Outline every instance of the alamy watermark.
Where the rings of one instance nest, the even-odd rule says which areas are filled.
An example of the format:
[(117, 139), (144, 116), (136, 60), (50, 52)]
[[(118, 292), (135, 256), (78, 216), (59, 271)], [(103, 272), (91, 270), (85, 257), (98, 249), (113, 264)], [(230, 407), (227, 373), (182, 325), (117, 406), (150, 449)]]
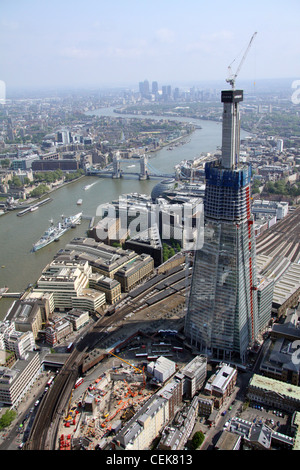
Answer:
[(6, 359), (6, 352), (4, 350), (0, 350), (0, 366), (1, 366), (5, 365)]
[(96, 227), (96, 235), (99, 240), (105, 240), (109, 237), (111, 239), (120, 240), (127, 236), (131, 237), (140, 234), (154, 239), (159, 231), (163, 240), (174, 240), (179, 242), (184, 250), (196, 250), (202, 248), (203, 244), (204, 236), (203, 204), (192, 205), (188, 203), (184, 204), (149, 204), (145, 207), (128, 204), (126, 200), (119, 199), (118, 204), (102, 204), (97, 207), (96, 216), (101, 218)]
[(0, 104), (4, 105), (6, 101), (6, 85), (4, 81), (2, 80), (0, 80)]
[(300, 80), (294, 80), (292, 84), (292, 89), (296, 90), (292, 93), (291, 99), (292, 103), (298, 105), (296, 104), (300, 104)]
[(293, 347), (294, 351), (292, 355), (292, 363), (297, 366), (298, 365), (300, 364), (300, 340), (295, 340), (292, 344), (292, 349)]

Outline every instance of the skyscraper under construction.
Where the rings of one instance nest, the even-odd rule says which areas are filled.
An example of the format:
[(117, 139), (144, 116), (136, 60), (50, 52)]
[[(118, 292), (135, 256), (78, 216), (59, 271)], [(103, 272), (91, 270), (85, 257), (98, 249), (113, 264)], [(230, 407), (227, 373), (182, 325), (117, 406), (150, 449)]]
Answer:
[(207, 163), (205, 167), (206, 183), (204, 206), (204, 239), (203, 248), (196, 250), (188, 308), (185, 323), (185, 333), (190, 342), (198, 351), (223, 359), (232, 360), (236, 357), (244, 363), (248, 347), (255, 341), (257, 334), (257, 301), (255, 255), (255, 241), (253, 221), (250, 205), (251, 201), (250, 190), (251, 166), (239, 161), (240, 139), (240, 127), (239, 104), (243, 99), (243, 90), (222, 90), (221, 99), (223, 106), (222, 152), (220, 160)]

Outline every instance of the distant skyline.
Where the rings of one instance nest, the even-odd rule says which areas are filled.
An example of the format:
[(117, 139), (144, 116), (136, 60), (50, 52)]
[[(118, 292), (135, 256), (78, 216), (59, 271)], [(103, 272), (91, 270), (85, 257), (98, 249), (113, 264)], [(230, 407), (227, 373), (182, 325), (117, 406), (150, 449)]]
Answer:
[(271, 0), (244, 2), (234, 0), (205, 2), (200, 0), (117, 0), (110, 2), (99, 0), (43, 0), (0, 0), (0, 79), (5, 82), (7, 91), (17, 88), (57, 88), (133, 86), (144, 80), (157, 81), (159, 85), (188, 83), (192, 86), (197, 83), (220, 80), (225, 84), (230, 63), (235, 73), (253, 33), (258, 32), (237, 80), (237, 87), (239, 81), (272, 78), (289, 78), (300, 79), (299, 17), (300, 9), (300, 0)]

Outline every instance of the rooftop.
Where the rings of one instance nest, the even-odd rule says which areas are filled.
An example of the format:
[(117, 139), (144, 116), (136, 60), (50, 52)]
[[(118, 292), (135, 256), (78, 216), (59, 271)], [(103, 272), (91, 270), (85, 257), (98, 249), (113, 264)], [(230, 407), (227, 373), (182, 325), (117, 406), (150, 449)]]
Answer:
[(298, 402), (300, 400), (299, 387), (274, 379), (255, 374), (250, 380), (249, 386), (257, 387), (261, 389), (285, 396), (293, 399)]

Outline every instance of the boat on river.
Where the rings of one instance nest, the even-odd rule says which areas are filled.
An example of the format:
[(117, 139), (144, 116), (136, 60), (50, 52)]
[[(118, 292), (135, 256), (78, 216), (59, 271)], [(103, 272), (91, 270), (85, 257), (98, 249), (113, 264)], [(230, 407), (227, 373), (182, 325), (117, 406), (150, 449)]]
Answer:
[(42, 237), (33, 245), (32, 251), (35, 252), (44, 247), (55, 241), (58, 241), (59, 238), (71, 228), (80, 223), (82, 215), (82, 212), (72, 216), (68, 217), (62, 216), (62, 221), (54, 225), (53, 220), (50, 221), (51, 223), (50, 227), (46, 230)]
[(97, 182), (98, 181), (94, 182), (83, 187), (85, 188), (83, 188), (85, 191), (89, 189), (97, 183)]

